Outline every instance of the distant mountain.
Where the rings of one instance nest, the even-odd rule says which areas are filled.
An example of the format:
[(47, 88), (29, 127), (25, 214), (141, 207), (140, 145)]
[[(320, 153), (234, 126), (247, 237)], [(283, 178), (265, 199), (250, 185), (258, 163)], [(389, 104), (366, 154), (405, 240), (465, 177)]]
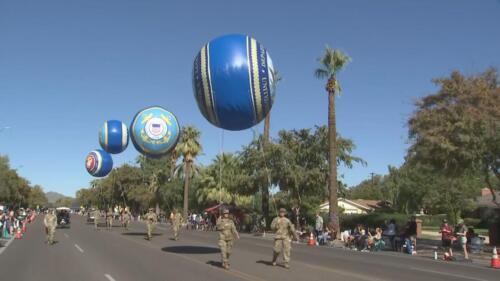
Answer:
[(55, 203), (58, 199), (66, 197), (65, 195), (56, 192), (50, 191), (48, 192), (45, 193), (45, 194), (47, 198), (49, 203)]

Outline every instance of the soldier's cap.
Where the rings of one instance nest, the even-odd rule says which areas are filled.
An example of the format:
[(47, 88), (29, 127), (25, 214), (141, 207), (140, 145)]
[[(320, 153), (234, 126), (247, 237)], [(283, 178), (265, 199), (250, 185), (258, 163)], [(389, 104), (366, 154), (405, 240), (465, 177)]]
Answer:
[(284, 208), (280, 208), (279, 211), (281, 213), (286, 213), (286, 209)]
[(229, 214), (229, 209), (223, 209), (222, 212), (223, 214), (227, 214), (225, 213)]
[(149, 208), (149, 211), (154, 211), (154, 208)]

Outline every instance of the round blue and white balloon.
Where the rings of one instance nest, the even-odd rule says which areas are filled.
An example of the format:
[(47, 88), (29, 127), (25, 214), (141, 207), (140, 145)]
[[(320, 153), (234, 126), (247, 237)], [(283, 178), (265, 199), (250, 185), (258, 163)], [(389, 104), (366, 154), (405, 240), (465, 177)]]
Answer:
[(218, 127), (229, 130), (242, 130), (247, 129), (261, 122), (267, 115), (271, 109), (273, 103), (275, 91), (274, 67), (271, 59), (266, 49), (258, 42), (250, 36), (234, 34), (216, 38), (204, 46), (198, 54), (193, 64), (193, 84), (194, 94), (200, 111), (209, 122)]
[(88, 173), (95, 177), (103, 177), (109, 174), (113, 167), (113, 161), (111, 155), (103, 150), (97, 149), (91, 152), (86, 156), (85, 166)]
[(122, 122), (117, 120), (110, 120), (105, 122), (99, 133), (99, 142), (102, 148), (106, 151), (113, 154), (117, 154), (123, 152), (127, 148), (129, 140), (128, 129), (126, 125)]
[(131, 139), (134, 146), (138, 151), (146, 156), (156, 158), (169, 153), (177, 144), (180, 134), (180, 127), (176, 117), (170, 112), (159, 106), (153, 106), (139, 111), (135, 116), (130, 127)]

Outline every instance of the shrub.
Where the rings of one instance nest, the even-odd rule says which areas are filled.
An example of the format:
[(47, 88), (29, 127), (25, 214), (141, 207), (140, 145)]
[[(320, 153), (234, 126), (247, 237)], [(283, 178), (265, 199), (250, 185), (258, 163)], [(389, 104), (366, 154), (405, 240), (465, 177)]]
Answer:
[(349, 229), (354, 229), (357, 224), (361, 224), (369, 228), (373, 229), (379, 227), (385, 229), (390, 220), (393, 219), (396, 221), (397, 229), (400, 230), (404, 229), (408, 220), (410, 216), (405, 214), (391, 213), (382, 213), (377, 212), (373, 213), (367, 214), (362, 214), (340, 215), (340, 222), (342, 230)]
[(429, 215), (419, 216), (418, 219), (422, 220), (422, 225), (425, 226), (429, 226), (440, 227), (443, 219), (448, 219), (450, 224), (453, 224), (453, 222), (449, 220), (447, 215), (445, 214), (437, 214), (435, 215)]
[(466, 226), (471, 227), (478, 228), (479, 224), (480, 226), (481, 220), (482, 219), (476, 218), (464, 218), (464, 222)]

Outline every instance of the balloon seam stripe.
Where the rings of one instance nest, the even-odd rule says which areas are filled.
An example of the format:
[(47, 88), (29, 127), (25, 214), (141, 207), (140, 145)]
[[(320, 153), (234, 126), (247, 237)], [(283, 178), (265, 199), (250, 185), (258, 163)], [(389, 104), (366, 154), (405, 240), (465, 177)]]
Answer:
[(212, 112), (215, 119), (216, 124), (219, 124), (219, 120), (218, 115), (216, 109), (216, 102), (215, 97), (213, 94), (212, 81), (210, 67), (210, 45), (208, 42), (207, 47), (207, 69), (209, 88), (212, 108)]
[(250, 90), (250, 95), (252, 104), (254, 121), (255, 123), (256, 118), (255, 113), (256, 115), (255, 98), (255, 92), (252, 67), (252, 59), (251, 42), (251, 38), (247, 36), (246, 38), (247, 58), (249, 76)]
[(255, 112), (255, 123), (259, 120), (261, 119), (262, 113), (262, 109), (260, 106), (261, 102), (261, 98), (260, 83), (259, 84), (260, 79), (258, 55), (257, 44), (256, 40), (252, 38), (251, 40), (252, 64), (253, 79), (254, 91), (254, 99), (255, 97), (254, 106), (256, 111)]

